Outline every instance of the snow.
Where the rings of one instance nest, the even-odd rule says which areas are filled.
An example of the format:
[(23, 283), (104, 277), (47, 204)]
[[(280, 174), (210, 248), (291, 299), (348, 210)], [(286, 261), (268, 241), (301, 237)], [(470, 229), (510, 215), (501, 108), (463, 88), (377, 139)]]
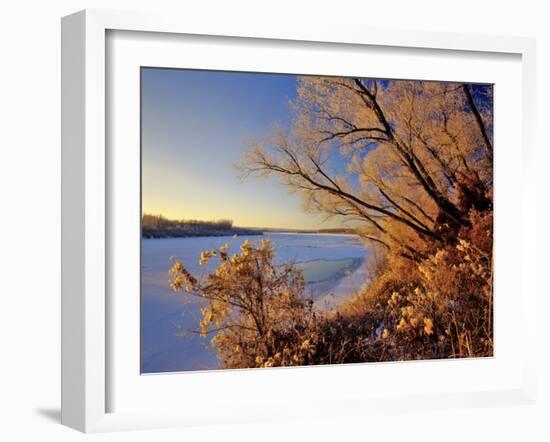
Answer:
[(188, 296), (172, 292), (169, 286), (170, 257), (178, 258), (193, 275), (206, 275), (216, 267), (215, 261), (199, 267), (198, 260), (201, 251), (215, 249), (231, 241), (230, 253), (237, 252), (244, 241), (258, 242), (262, 239), (271, 239), (275, 247), (275, 259), (277, 263), (291, 262), (303, 269), (307, 285), (306, 291), (315, 301), (315, 308), (322, 310), (331, 309), (361, 288), (366, 276), (367, 252), (362, 242), (352, 235), (302, 234), (271, 233), (262, 236), (218, 237), (149, 239), (142, 240), (141, 291), (141, 373), (155, 373), (218, 368), (216, 353), (209, 346), (209, 340), (193, 334), (179, 335), (183, 332), (196, 329), (200, 314), (196, 301)]

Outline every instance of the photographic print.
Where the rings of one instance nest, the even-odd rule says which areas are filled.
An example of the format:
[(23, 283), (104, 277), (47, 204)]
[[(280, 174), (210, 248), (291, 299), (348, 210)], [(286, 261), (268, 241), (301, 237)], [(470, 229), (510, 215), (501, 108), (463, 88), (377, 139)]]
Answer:
[(141, 67), (141, 373), (278, 367), (436, 359), (492, 357), (493, 353), (493, 85), (454, 82), (214, 71)]

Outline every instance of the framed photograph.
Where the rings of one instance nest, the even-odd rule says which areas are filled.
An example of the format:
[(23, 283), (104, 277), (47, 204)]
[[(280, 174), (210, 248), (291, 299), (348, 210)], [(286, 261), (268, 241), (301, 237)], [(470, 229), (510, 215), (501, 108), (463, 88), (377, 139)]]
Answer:
[(357, 414), (386, 411), (531, 403), (535, 393), (534, 345), (536, 298), (534, 284), (535, 210), (533, 173), (534, 42), (530, 39), (365, 29), (265, 26), (103, 11), (84, 11), (64, 18), (62, 24), (62, 175), (62, 422), (85, 432)]

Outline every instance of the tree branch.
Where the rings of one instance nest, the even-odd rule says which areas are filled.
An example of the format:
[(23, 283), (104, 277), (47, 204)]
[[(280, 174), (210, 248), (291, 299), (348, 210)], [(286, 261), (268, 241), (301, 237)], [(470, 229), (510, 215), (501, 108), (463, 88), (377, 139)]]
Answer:
[(474, 101), (469, 88), (468, 84), (463, 84), (462, 86), (464, 94), (471, 109), (474, 115), (475, 120), (478, 127), (480, 131), (490, 159), (492, 162), (493, 156), (493, 147), (491, 142), (489, 139), (486, 128), (478, 109)]

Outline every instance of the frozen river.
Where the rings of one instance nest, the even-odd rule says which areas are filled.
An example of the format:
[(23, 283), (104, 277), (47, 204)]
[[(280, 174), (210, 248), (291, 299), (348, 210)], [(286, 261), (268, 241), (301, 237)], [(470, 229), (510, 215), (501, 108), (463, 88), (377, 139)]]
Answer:
[[(199, 318), (198, 306), (192, 297), (172, 292), (169, 286), (170, 255), (180, 260), (193, 275), (206, 275), (216, 267), (216, 259), (204, 266), (197, 265), (201, 251), (218, 248), (230, 241), (230, 237), (143, 239), (142, 244), (141, 321), (141, 373), (153, 373), (218, 368), (215, 352), (209, 348), (209, 339), (194, 335), (180, 336), (185, 330), (196, 329)], [(365, 280), (367, 256), (363, 243), (352, 235), (298, 234), (272, 233), (261, 236), (242, 236), (232, 240), (230, 253), (239, 252), (239, 247), (247, 239), (255, 243), (265, 238), (272, 240), (275, 248), (275, 258), (278, 263), (291, 262), (303, 270), (307, 295), (315, 300), (316, 308), (322, 310), (330, 309), (358, 291)]]

